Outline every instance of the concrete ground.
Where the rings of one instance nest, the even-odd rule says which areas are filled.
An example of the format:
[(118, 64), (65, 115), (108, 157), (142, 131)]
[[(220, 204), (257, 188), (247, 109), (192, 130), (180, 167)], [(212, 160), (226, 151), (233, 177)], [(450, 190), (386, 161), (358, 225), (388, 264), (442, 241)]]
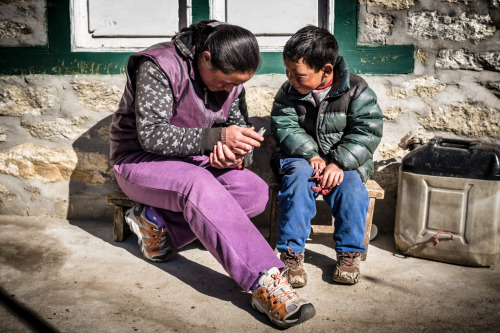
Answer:
[[(112, 242), (112, 221), (73, 221), (27, 217), (0, 216), (0, 332), (56, 331), (61, 332), (267, 332), (275, 330), (266, 317), (250, 307), (250, 294), (243, 293), (225, 273), (217, 262), (197, 242), (182, 250), (172, 262), (157, 264), (143, 260), (133, 235), (122, 243)], [(498, 332), (500, 325), (500, 269), (498, 264), (487, 268), (473, 268), (402, 256), (396, 253), (392, 234), (382, 234), (370, 243), (367, 261), (362, 263), (362, 281), (354, 286), (337, 285), (330, 282), (335, 260), (329, 237), (313, 237), (307, 246), (305, 267), (309, 275), (308, 286), (299, 290), (300, 295), (312, 301), (318, 313), (313, 319), (287, 332), (332, 332), (336, 331), (393, 332), (451, 331), (464, 332)]]

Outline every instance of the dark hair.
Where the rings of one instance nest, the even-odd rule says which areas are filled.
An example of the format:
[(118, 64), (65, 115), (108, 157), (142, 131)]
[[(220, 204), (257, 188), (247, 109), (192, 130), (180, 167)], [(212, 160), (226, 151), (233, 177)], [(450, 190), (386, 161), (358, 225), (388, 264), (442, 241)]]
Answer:
[(181, 30), (180, 33), (188, 31), (192, 32), (192, 44), (195, 48), (194, 59), (198, 60), (200, 56), (204, 51), (208, 51), (211, 56), (211, 63), (214, 69), (219, 70), (226, 74), (234, 72), (242, 72), (240, 73), (254, 72), (259, 68), (261, 59), (258, 42), (253, 34), (248, 30), (238, 26), (219, 22), (214, 19), (209, 21), (201, 21), (193, 24), (188, 27)]
[(283, 51), (283, 59), (297, 63), (301, 58), (303, 62), (316, 71), (319, 71), (322, 67), (328, 63), (331, 63), (334, 67), (337, 60), (338, 54), (338, 45), (336, 39), (328, 30), (314, 26), (309, 25), (297, 31), (287, 42)]

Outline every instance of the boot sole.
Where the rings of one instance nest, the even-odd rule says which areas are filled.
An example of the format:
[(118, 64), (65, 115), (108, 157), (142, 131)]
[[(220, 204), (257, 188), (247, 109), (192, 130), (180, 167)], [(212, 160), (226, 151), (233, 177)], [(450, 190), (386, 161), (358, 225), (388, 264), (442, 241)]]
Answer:
[(273, 317), (267, 312), (260, 309), (252, 302), (251, 303), (252, 307), (256, 310), (267, 315), (267, 316), (271, 321), (272, 323), (281, 328), (287, 328), (295, 326), (300, 324), (312, 318), (316, 315), (316, 310), (312, 304), (306, 304), (301, 307), (300, 313), (300, 317), (292, 321), (280, 321)]

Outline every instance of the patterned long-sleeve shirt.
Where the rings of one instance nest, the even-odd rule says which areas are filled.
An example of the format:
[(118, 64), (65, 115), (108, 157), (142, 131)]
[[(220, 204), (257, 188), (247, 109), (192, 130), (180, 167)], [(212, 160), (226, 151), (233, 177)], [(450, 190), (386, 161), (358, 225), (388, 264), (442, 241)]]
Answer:
[(247, 127), (248, 123), (246, 117), (246, 105), (244, 99), (244, 90), (238, 99), (232, 103), (227, 120), (216, 127), (208, 128), (182, 128), (170, 124), (170, 120), (174, 111), (174, 99), (168, 78), (152, 61), (146, 60), (139, 67), (136, 78), (136, 118), (139, 140), (144, 150), (161, 155), (181, 157), (206, 154), (210, 153), (217, 142), (221, 140), (221, 127), (226, 127), (232, 125)]

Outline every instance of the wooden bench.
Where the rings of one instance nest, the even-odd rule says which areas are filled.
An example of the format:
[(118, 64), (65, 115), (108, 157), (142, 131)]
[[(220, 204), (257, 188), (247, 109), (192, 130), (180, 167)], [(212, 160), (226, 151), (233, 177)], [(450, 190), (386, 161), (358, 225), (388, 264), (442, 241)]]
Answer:
[[(278, 199), (278, 193), (282, 185), (281, 180), (273, 176), (273, 179), (268, 181), (270, 192), (270, 223), (269, 242), (271, 247), (275, 248), (277, 243), (278, 235), (279, 208)], [(361, 260), (366, 260), (368, 249), (372, 231), (372, 222), (375, 205), (375, 200), (384, 198), (385, 191), (380, 187), (378, 183), (373, 180), (368, 180), (365, 185), (368, 191), (369, 198), (370, 200), (366, 219), (365, 230), (365, 236), (363, 242), (367, 250), (361, 255)], [(333, 234), (334, 230), (333, 221), (333, 216), (331, 225), (311, 225), (312, 234)], [(316, 200), (322, 200), (321, 194)]]
[(125, 221), (125, 214), (126, 210), (138, 204), (126, 196), (121, 189), (117, 189), (107, 195), (107, 203), (114, 206), (114, 217), (113, 240), (119, 242), (125, 241), (130, 233), (129, 225)]

